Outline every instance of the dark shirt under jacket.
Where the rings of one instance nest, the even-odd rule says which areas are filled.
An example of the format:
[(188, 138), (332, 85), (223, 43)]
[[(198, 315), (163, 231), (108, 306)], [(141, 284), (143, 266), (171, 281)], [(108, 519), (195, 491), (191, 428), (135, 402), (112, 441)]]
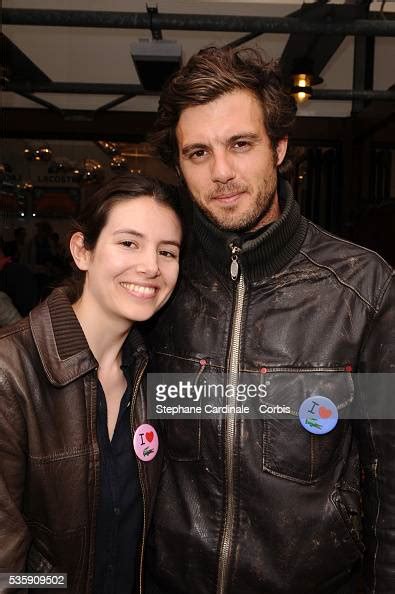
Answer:
[(97, 433), (100, 452), (100, 496), (96, 524), (95, 582), (94, 594), (132, 594), (136, 577), (137, 559), (142, 532), (143, 520), (143, 504), (137, 464), (132, 441), (130, 417), (130, 401), (132, 393), (134, 364), (133, 359), (124, 347), (122, 368), (127, 381), (127, 388), (122, 398), (118, 417), (112, 440), (109, 440), (107, 424), (107, 410), (104, 392), (98, 379), (97, 386)]

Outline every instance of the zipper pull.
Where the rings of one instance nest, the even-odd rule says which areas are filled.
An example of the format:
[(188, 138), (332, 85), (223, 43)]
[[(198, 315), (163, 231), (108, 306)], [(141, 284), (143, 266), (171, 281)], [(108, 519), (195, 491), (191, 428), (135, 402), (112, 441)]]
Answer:
[(239, 259), (238, 255), (240, 251), (239, 247), (233, 244), (230, 244), (231, 252), (232, 253), (231, 258), (230, 274), (233, 281), (237, 281), (239, 274)]

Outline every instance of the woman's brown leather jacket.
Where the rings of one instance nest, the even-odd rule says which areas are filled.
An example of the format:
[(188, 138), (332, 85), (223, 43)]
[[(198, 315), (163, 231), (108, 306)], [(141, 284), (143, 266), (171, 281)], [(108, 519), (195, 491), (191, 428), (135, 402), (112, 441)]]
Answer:
[[(95, 521), (99, 488), (99, 452), (96, 434), (96, 403), (97, 363), (89, 348), (84, 335), (67, 297), (62, 290), (55, 290), (47, 300), (30, 313), (30, 317), (0, 333), (0, 572), (59, 572), (68, 574), (68, 592), (75, 594), (90, 594), (92, 590), (95, 554), (94, 547)], [(144, 463), (138, 460), (139, 474), (144, 502), (144, 532), (141, 544), (140, 563), (140, 591), (142, 590), (141, 571), (145, 536), (151, 514), (153, 498), (161, 463), (159, 454), (151, 463)], [(141, 382), (147, 362), (145, 347), (133, 343), (136, 360), (132, 401), (131, 432), (145, 421), (145, 402)]]

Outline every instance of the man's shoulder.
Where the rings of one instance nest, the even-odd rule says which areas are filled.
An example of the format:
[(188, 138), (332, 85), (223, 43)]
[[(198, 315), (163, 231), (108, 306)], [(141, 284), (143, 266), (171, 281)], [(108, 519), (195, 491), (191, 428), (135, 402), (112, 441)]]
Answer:
[(304, 243), (301, 248), (300, 253), (312, 266), (328, 270), (338, 282), (359, 293), (366, 302), (374, 308), (394, 273), (392, 267), (377, 253), (369, 249), (337, 236), (308, 221), (308, 229)]

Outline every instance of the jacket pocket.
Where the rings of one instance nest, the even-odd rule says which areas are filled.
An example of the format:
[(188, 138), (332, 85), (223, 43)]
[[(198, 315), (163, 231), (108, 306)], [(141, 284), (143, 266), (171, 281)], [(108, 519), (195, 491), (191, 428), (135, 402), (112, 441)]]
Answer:
[(299, 408), (303, 401), (312, 396), (326, 396), (337, 406), (340, 415), (341, 410), (351, 406), (354, 392), (351, 375), (342, 368), (337, 372), (320, 368), (306, 369), (295, 368), (283, 371), (267, 374), (271, 385), (268, 394), (269, 402), (289, 406), (293, 418), (275, 418), (264, 420), (262, 424), (262, 467), (264, 471), (283, 478), (304, 484), (314, 483), (339, 462), (344, 454), (344, 448), (351, 431), (348, 421), (339, 419), (338, 423), (329, 433), (318, 435), (310, 433), (301, 425), (298, 415)]
[(331, 494), (331, 500), (334, 506), (345, 525), (347, 531), (360, 552), (362, 554), (365, 549), (362, 538), (362, 520), (361, 522), (362, 512), (361, 495), (358, 490), (344, 486), (340, 486)]
[(27, 571), (38, 573), (66, 573), (68, 586), (66, 591), (75, 594), (81, 594), (85, 588), (85, 583), (83, 569), (87, 546), (86, 528), (84, 527), (57, 532), (54, 531), (45, 526), (40, 522), (25, 520), (33, 537), (33, 541), (28, 553), (27, 562)]
[(27, 572), (40, 573), (50, 573), (53, 569), (53, 565), (41, 552), (36, 545), (34, 541), (29, 550), (27, 558), (26, 569)]

